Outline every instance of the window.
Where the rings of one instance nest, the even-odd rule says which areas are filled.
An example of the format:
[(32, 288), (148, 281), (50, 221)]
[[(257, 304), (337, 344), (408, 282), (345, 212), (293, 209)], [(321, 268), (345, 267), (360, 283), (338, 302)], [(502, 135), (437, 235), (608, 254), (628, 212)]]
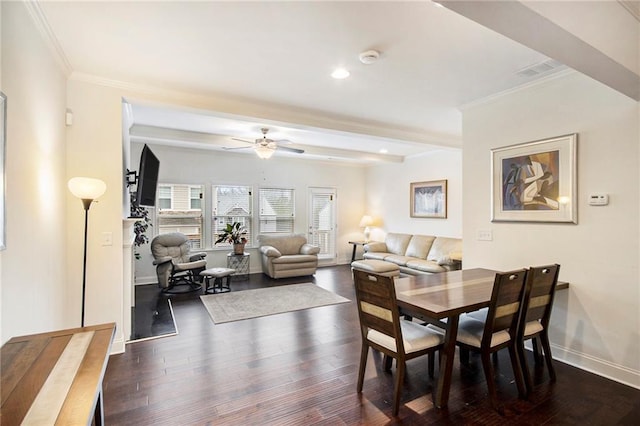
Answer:
[(196, 249), (203, 247), (202, 236), (203, 238), (203, 212), (201, 208), (203, 193), (203, 187), (198, 185), (170, 184), (163, 184), (158, 186), (157, 219), (157, 234), (163, 234), (173, 232), (179, 232), (185, 234), (189, 239), (191, 243), (191, 248)]
[(158, 209), (172, 209), (172, 186), (168, 185), (158, 185), (158, 201), (157, 205)]
[(294, 189), (262, 188), (259, 190), (260, 228), (260, 233), (293, 233), (294, 229), (295, 210)]
[(202, 208), (202, 187), (200, 186), (192, 186), (189, 188), (190, 192), (190, 209), (195, 210), (201, 210)]
[[(253, 234), (252, 223), (252, 187), (246, 186), (214, 185), (212, 189), (212, 228), (213, 244), (216, 241), (221, 230), (225, 228), (228, 223), (239, 222), (247, 229), (247, 235), (248, 245), (251, 246)], [(226, 243), (221, 243), (217, 246), (226, 247), (231, 246)]]

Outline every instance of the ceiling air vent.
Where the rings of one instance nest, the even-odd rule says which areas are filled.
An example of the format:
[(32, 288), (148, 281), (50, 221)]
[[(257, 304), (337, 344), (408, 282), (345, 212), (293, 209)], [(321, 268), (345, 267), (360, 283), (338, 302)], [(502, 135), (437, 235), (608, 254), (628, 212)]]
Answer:
[(521, 77), (533, 77), (538, 76), (552, 72), (563, 66), (560, 62), (552, 59), (548, 59), (548, 60), (529, 66), (516, 72), (517, 75)]

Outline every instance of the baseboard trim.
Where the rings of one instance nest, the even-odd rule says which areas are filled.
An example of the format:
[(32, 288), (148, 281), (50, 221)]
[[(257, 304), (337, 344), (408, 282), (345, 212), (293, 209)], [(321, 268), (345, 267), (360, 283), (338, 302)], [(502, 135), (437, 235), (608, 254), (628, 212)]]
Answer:
[(573, 350), (551, 343), (553, 358), (556, 360), (575, 367), (635, 388), (640, 390), (640, 371), (629, 368), (580, 352)]

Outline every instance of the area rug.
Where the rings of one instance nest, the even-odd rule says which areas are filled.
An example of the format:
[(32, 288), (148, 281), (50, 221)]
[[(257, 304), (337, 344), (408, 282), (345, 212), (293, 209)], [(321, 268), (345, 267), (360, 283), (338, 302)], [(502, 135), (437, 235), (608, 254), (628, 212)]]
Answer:
[(300, 310), (329, 305), (349, 302), (349, 300), (312, 283), (302, 283), (304, 284), (285, 285), (259, 289), (199, 296), (203, 303), (214, 323), (218, 324)]

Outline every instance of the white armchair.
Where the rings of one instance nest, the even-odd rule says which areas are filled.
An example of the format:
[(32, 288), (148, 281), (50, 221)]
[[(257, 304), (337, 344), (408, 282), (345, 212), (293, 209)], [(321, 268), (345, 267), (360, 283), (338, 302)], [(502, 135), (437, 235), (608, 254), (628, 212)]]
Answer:
[(259, 248), (263, 272), (274, 279), (288, 277), (311, 275), (315, 274), (318, 264), (318, 255), (320, 248), (314, 245), (308, 244), (305, 236), (301, 234), (283, 235), (267, 235), (263, 234), (258, 236)]

